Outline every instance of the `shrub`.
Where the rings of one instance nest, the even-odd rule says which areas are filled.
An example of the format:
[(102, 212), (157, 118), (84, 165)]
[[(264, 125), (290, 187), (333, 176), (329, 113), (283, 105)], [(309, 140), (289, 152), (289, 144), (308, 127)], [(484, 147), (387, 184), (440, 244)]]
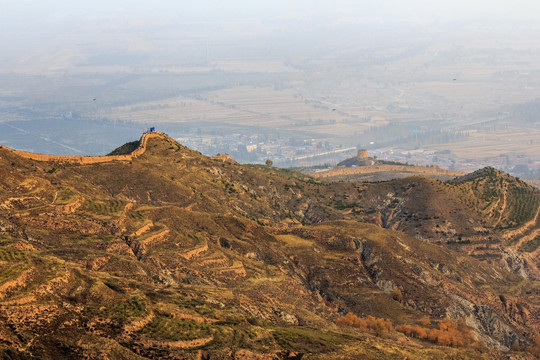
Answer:
[(520, 347), (519, 342), (517, 339), (516, 342), (515, 340), (511, 346), (511, 350), (515, 352), (516, 352), (520, 351)]
[(424, 316), (420, 319), (420, 323), (425, 326), (427, 326), (431, 324), (431, 320), (430, 320), (429, 316), (426, 315)]
[(403, 296), (401, 291), (399, 288), (395, 287), (392, 291), (391, 293), (392, 299), (396, 300), (394, 301), (402, 302), (403, 300)]
[(529, 352), (538, 358), (540, 358), (540, 335), (538, 335), (534, 338), (533, 343), (533, 344), (528, 350)]

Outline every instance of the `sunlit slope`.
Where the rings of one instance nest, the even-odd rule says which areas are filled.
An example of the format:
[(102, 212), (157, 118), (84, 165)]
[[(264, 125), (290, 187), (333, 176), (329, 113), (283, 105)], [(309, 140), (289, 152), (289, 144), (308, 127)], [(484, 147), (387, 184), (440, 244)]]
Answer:
[[(249, 167), (202, 156), (167, 137), (149, 138), (145, 152), (133, 160), (80, 165), (24, 159), (5, 149), (0, 149), (0, 304), (2, 352), (17, 359), (30, 354), (43, 358), (197, 358), (207, 353), (213, 358), (248, 358), (285, 356), (286, 352), (305, 353), (308, 358), (440, 358), (444, 353), (467, 358), (485, 358), (518, 343), (525, 349), (539, 329), (538, 282), (451, 249), (452, 243), (433, 244), (387, 228), (393, 218), (378, 218), (389, 207), (388, 192), (401, 193), (412, 203), (412, 188), (429, 186), (445, 195), (433, 212), (441, 211), (443, 203), (465, 204), (451, 187), (457, 187), (422, 178), (377, 184), (321, 183), (299, 173), (259, 166)], [(335, 321), (346, 313), (387, 318), (395, 324), (415, 325), (426, 315), (435, 322), (447, 316), (455, 320), (463, 318), (483, 344), (453, 349), (409, 338), (393, 330), (382, 338), (375, 333), (335, 325)], [(503, 228), (494, 223), (485, 223), (492, 233), (502, 238), (507, 231), (524, 229), (523, 237), (535, 230), (526, 217), (511, 228)], [(474, 206), (456, 206), (447, 213), (465, 221), (480, 221), (481, 210)]]

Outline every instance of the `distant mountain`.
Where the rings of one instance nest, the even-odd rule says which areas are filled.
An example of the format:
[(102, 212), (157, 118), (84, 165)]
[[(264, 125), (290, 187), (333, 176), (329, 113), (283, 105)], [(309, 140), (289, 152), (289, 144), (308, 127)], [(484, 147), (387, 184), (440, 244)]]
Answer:
[(165, 135), (156, 134), (99, 161), (50, 157), (44, 162), (21, 156), (9, 148), (0, 148), (0, 352), (4, 358), (87, 359), (268, 359), (501, 358), (507, 354), (533, 359), (537, 350), (532, 340), (540, 330), (539, 241), (540, 191), (490, 167), (447, 183), (419, 176), (379, 183), (323, 182), (298, 172), (258, 165), (239, 165), (226, 155), (210, 158), (185, 147)]

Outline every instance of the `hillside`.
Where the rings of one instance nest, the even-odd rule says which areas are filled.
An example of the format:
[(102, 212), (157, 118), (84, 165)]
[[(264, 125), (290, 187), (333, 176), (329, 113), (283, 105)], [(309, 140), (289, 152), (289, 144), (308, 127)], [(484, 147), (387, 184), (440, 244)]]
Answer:
[(420, 177), (413, 177), (390, 182), (377, 183), (370, 186), (363, 200), (361, 212), (374, 214), (374, 222), (384, 227), (403, 231), (416, 238), (438, 244), (445, 244), (457, 251), (462, 252), (498, 265), (527, 277), (539, 280), (540, 276), (538, 257), (540, 244), (538, 239), (540, 224), (538, 216), (540, 203), (540, 191), (519, 180), (491, 168), (486, 168), (447, 183)]
[(326, 181), (352, 181), (373, 182), (394, 180), (414, 176), (422, 176), (431, 178), (436, 180), (445, 181), (451, 180), (457, 177), (465, 175), (465, 173), (461, 172), (448, 170), (437, 167), (429, 167), (416, 165), (394, 164), (382, 164), (378, 164), (354, 167), (337, 167), (324, 171), (313, 173), (312, 177)]
[(417, 175), (431, 178), (442, 181), (448, 181), (460, 176), (464, 176), (466, 173), (450, 170), (442, 169), (437, 166), (427, 166), (412, 165), (396, 162), (375, 159), (377, 157), (370, 157), (366, 150), (358, 150), (357, 156), (342, 161), (335, 167), (331, 169), (311, 174), (313, 177), (327, 181), (359, 181), (368, 182), (385, 181), (409, 177)]
[[(225, 157), (208, 158), (160, 134), (143, 140), (144, 150), (126, 160), (107, 158), (91, 163), (66, 160), (39, 161), (0, 147), (0, 347), (3, 357), (61, 359), (138, 359), (153, 358), (186, 359), (354, 359), (499, 358), (503, 356), (533, 359), (533, 339), (540, 331), (540, 289), (533, 259), (538, 259), (538, 192), (515, 179), (490, 169), (447, 184), (421, 177), (378, 183), (323, 183), (300, 173), (264, 166), (242, 166)], [(444, 325), (447, 317), (456, 323), (456, 334), (467, 340), (462, 345), (446, 346), (441, 335), (431, 340), (405, 335), (399, 326), (426, 326), (432, 332)], [(339, 321), (349, 312), (361, 318), (388, 318), (392, 326), (359, 329)], [(508, 267), (472, 246), (494, 245), (494, 254), (512, 253), (521, 268)]]

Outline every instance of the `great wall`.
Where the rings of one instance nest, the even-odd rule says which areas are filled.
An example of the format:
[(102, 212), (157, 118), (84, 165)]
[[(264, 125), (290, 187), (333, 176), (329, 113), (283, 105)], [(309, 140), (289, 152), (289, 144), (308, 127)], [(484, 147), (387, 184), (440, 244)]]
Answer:
[[(388, 164), (382, 163), (373, 157), (370, 157), (368, 151), (364, 149), (359, 149), (356, 156), (345, 160), (341, 162), (335, 167), (331, 169), (310, 174), (313, 178), (354, 181), (364, 181), (358, 175), (371, 175), (379, 177), (369, 179), (369, 181), (386, 180), (390, 179), (382, 175), (392, 173), (394, 174), (393, 178), (397, 178), (410, 176), (421, 175), (435, 178), (440, 177), (446, 180), (465, 175), (464, 172), (442, 169), (437, 166), (426, 166), (402, 164)], [(398, 176), (395, 175), (402, 174)]]
[(324, 178), (336, 176), (363, 174), (378, 172), (401, 172), (410, 173), (414, 175), (427, 175), (431, 174), (438, 175), (444, 175), (456, 177), (465, 175), (466, 173), (458, 171), (448, 170), (435, 167), (431, 167), (404, 165), (373, 165), (369, 166), (347, 167), (340, 167), (325, 171), (317, 172), (310, 175), (316, 178)]
[(92, 164), (116, 161), (130, 161), (142, 155), (146, 150), (147, 143), (148, 139), (157, 137), (166, 138), (169, 136), (161, 132), (144, 132), (140, 139), (138, 148), (129, 154), (123, 155), (92, 156), (64, 156), (40, 154), (17, 150), (4, 146), (0, 147), (10, 151), (15, 154), (25, 158), (38, 161), (53, 162), (58, 162), (74, 164)]

